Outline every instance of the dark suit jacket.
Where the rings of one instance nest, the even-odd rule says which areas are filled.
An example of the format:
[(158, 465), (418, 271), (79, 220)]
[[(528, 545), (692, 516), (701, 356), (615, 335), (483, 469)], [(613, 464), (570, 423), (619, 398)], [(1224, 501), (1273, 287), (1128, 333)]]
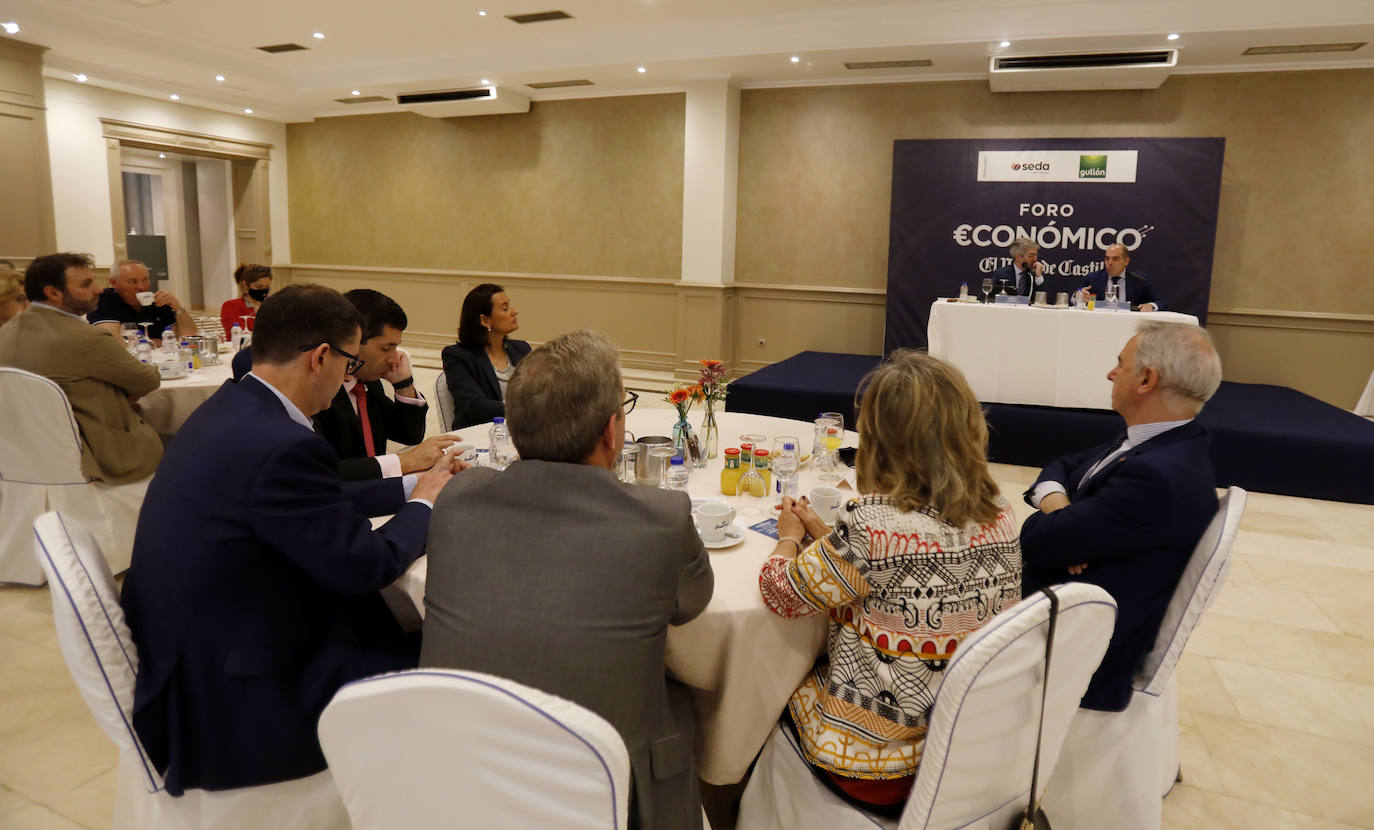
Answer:
[(619, 483), (611, 471), (586, 465), (520, 460), (504, 472), (482, 467), (457, 476), (438, 498), (431, 526), (421, 665), (485, 671), (564, 697), (596, 712), (616, 727), (628, 748), (634, 779), (630, 824), (648, 830), (700, 827), (693, 757), (694, 717), (685, 688), (666, 679), (664, 659), (667, 628), (696, 618), (711, 598), (714, 582), (710, 561), (692, 523), (687, 494)]
[[(1051, 462), (1036, 481), (1057, 481), (1070, 491), (1070, 506), (1050, 514), (1035, 511), (1021, 527), (1024, 595), (1061, 581), (1081, 581), (1101, 586), (1119, 603), (1116, 627), (1107, 650), (1081, 702), (1085, 708), (1119, 712), (1129, 704), (1134, 675), (1153, 644), (1166, 607), (1195, 546), (1218, 509), (1215, 478), (1209, 454), (1210, 438), (1204, 426), (1194, 421), (1145, 441), (1117, 458), (1075, 492), (1082, 475), (1107, 452), (1108, 444)], [(1088, 562), (1087, 570), (1076, 576), (1067, 575), (1066, 567)]]
[[(1031, 296), (1034, 290), (1044, 290), (1044, 288), (1034, 284), (1034, 277), (1033, 273), (1021, 276), (1018, 284), (1018, 276), (1014, 264), (997, 269), (990, 275), (994, 282), (994, 290), (1000, 293), (1001, 287), (999, 280), (1006, 280), (1009, 288), (1016, 294), (1023, 296)], [(981, 298), (981, 289), (977, 292)], [(981, 279), (977, 283), (981, 287)]]
[[(337, 689), (353, 679), (414, 664), (414, 657), (364, 647), (346, 609), (350, 599), (376, 591), (395, 580), (421, 552), (431, 512), (424, 504), (401, 504), (401, 489), (392, 482), (339, 483), (335, 453), (320, 436), (290, 419), (280, 401), (257, 379), (225, 383), (178, 431), (149, 487), (140, 515), (121, 602), (140, 657), (132, 712), (134, 727), (173, 796), (187, 788), (226, 789), (283, 781), (316, 773), (326, 766), (316, 735), (316, 719)], [(396, 512), (382, 529), (372, 532), (366, 517)]]
[[(495, 417), (504, 415), (504, 404), (495, 372), (484, 352), (471, 350), (459, 343), (443, 349), (441, 356), (447, 384), (454, 400), (455, 416), (451, 430), (491, 421)], [(505, 343), (505, 350), (513, 367), (532, 350), (526, 341), (508, 339)]]
[(250, 372), (252, 368), (252, 352), (251, 345), (236, 352), (231, 361), (231, 367), (233, 379), (238, 380)]
[[(1125, 273), (1125, 284), (1127, 299), (1133, 307), (1146, 303), (1153, 303), (1162, 311), (1165, 307), (1162, 299), (1158, 294), (1148, 279), (1133, 272), (1128, 269)], [(1106, 294), (1107, 276), (1105, 271), (1098, 271), (1082, 284), (1086, 287), (1090, 287), (1098, 300), (1103, 300)]]
[[(316, 432), (331, 444), (340, 460), (339, 466), (341, 479), (347, 481), (381, 478), (381, 468), (376, 459), (367, 456), (360, 418), (355, 410), (349, 393), (340, 388), (328, 408), (316, 414), (313, 419)], [(427, 406), (398, 403), (388, 396), (380, 380), (365, 383), (369, 418), (375, 449), (378, 454), (385, 454), (388, 439), (407, 445), (419, 444), (424, 438)], [(413, 393), (413, 387), (405, 391)]]

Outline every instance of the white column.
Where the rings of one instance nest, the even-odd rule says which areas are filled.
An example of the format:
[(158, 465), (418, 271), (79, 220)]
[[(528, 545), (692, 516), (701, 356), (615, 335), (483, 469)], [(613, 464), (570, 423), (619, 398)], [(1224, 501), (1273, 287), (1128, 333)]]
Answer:
[(734, 282), (740, 91), (727, 80), (694, 82), (686, 88), (681, 279), (686, 282), (710, 284), (729, 284)]

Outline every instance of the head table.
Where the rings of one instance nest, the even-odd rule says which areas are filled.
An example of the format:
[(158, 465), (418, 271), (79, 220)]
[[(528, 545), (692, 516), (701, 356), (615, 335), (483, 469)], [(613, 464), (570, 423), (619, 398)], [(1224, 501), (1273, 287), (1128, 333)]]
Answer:
[[(685, 625), (669, 628), (665, 661), (670, 675), (691, 689), (698, 718), (696, 750), (700, 776), (707, 783), (725, 785), (740, 782), (795, 689), (824, 647), (827, 620), (823, 615), (788, 620), (771, 613), (763, 603), (758, 586), (758, 573), (777, 542), (745, 527), (768, 517), (736, 517), (736, 527), (743, 529), (743, 540), (730, 547), (709, 551), (716, 582), (713, 598), (700, 616)], [(803, 452), (809, 454), (813, 431), (812, 423), (740, 413), (718, 413), (721, 455), (690, 475), (689, 493), (693, 500), (717, 499), (739, 509), (738, 498), (721, 495), (720, 480), (725, 448), (739, 445), (740, 434), (757, 433), (772, 439), (783, 434), (800, 438)], [(387, 593), (394, 609), (401, 598), (408, 612), (422, 616), (427, 563), (422, 556)], [(631, 412), (626, 427), (638, 437), (671, 435), (675, 412), (660, 409)], [(482, 449), (487, 446), (489, 424), (458, 430), (464, 441)], [(805, 494), (820, 481), (808, 462), (800, 472), (800, 493)], [(845, 446), (856, 446), (857, 434), (847, 431)], [(702, 417), (695, 411), (691, 419), (694, 430)], [(840, 467), (853, 485), (853, 471)]]

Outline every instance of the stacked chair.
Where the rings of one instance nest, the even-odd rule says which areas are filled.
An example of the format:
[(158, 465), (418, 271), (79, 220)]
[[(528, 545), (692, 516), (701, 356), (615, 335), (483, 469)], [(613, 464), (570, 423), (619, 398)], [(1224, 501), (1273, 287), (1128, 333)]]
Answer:
[(100, 727), (120, 749), (114, 822), (116, 830), (236, 830), (240, 828), (277, 827), (305, 830), (348, 830), (348, 817), (329, 771), (283, 783), (221, 791), (188, 790), (181, 798), (166, 794), (161, 778), (141, 744), (131, 722), (138, 657), (118, 601), (118, 591), (96, 538), (77, 521), (50, 511), (33, 522), (37, 556), (49, 583), (60, 649), (79, 690)]
[(67, 397), (55, 382), (39, 375), (11, 367), (0, 367), (0, 442), (0, 581), (40, 586), (44, 581), (43, 572), (33, 555), (32, 530), (35, 520), (45, 511), (56, 510), (88, 527), (108, 556), (108, 568), (118, 574), (129, 566), (136, 521), (150, 479), (114, 486), (87, 480), (81, 469), (81, 437)]
[(1155, 643), (1134, 680), (1131, 703), (1122, 712), (1104, 712), (1082, 709), (1075, 714), (1044, 797), (1044, 809), (1056, 830), (1111, 828), (1118, 830), (1160, 830), (1162, 822), (1162, 799), (1180, 777), (1176, 666), (1191, 633), (1223, 584), (1231, 559), (1231, 552), (1247, 499), (1247, 491), (1233, 486), (1221, 500), (1218, 512), (1199, 541), (1172, 596)]
[(776, 726), (763, 750), (744, 793), (737, 828), (741, 830), (834, 830), (884, 828), (977, 828), (981, 830), (1009, 830), (1027, 808), (1044, 697), (1038, 789), (1042, 790), (1070, 721), (1108, 643), (1115, 622), (1116, 604), (1104, 590), (1090, 584), (1073, 583), (1054, 587), (1060, 603), (1049, 676), (1044, 672), (1051, 603), (1044, 593), (1035, 594), (992, 619), (964, 643), (946, 669), (932, 709), (923, 754), (910, 797), (898, 822), (860, 811), (831, 793), (817, 778), (788, 731)]

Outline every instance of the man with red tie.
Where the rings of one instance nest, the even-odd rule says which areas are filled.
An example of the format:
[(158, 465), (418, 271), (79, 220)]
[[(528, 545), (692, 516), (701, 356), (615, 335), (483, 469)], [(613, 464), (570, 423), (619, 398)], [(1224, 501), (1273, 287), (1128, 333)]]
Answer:
[[(424, 441), (427, 402), (415, 388), (408, 356), (399, 348), (408, 322), (405, 312), (392, 298), (372, 289), (356, 289), (343, 294), (362, 316), (362, 337), (355, 370), (347, 376), (328, 408), (314, 416), (315, 430), (333, 446), (340, 460), (340, 477), (343, 481), (399, 477), (424, 471), (437, 462), (444, 449), (458, 439), (441, 434)], [(396, 454), (387, 454), (387, 440), (416, 446)], [(387, 395), (382, 380), (392, 385), (395, 400)]]

